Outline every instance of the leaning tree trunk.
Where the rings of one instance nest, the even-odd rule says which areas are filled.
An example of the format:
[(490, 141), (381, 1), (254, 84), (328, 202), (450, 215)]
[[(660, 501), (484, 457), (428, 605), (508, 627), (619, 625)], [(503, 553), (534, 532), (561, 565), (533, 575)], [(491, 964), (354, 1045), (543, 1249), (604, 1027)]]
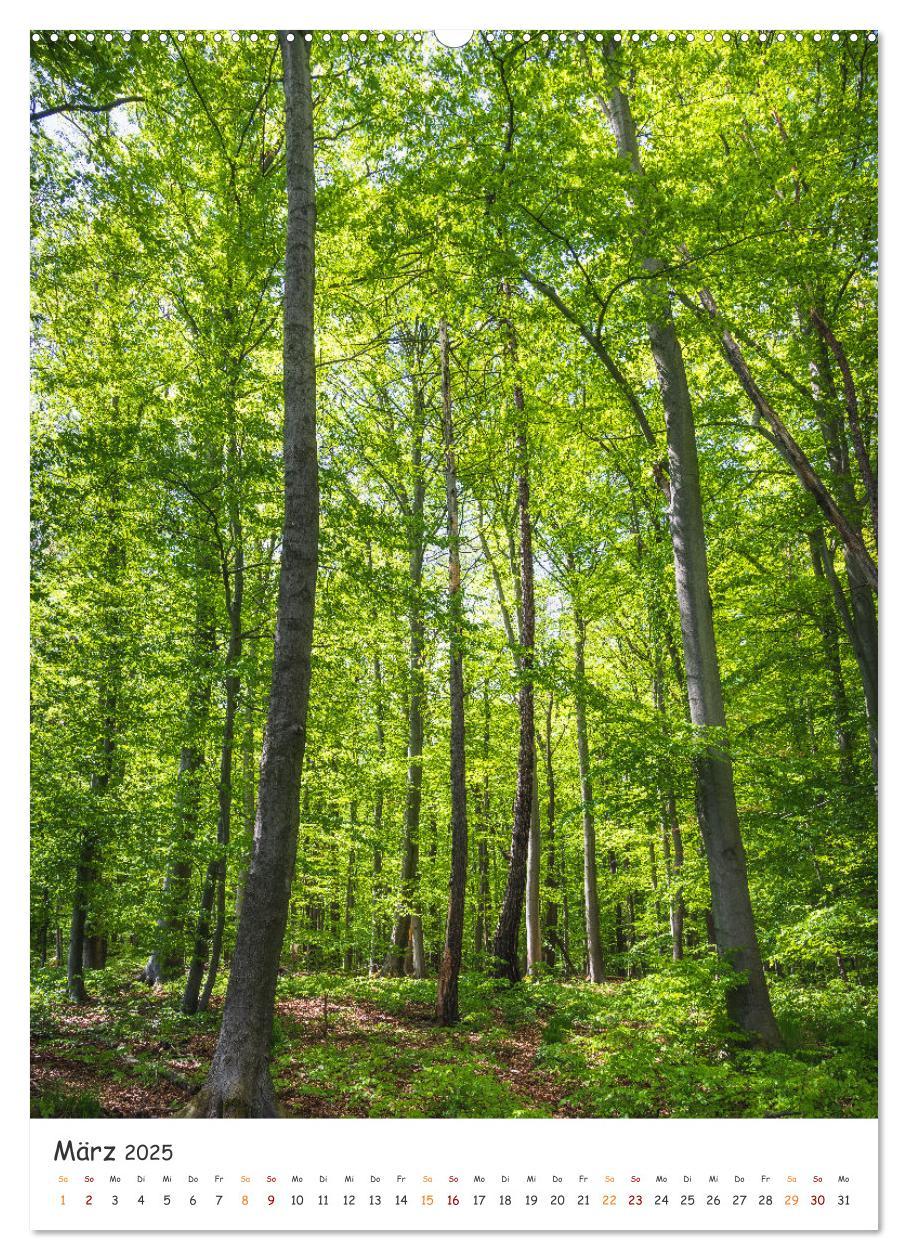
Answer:
[(451, 714), (450, 739), (451, 835), (451, 872), (444, 948), (438, 978), (436, 1013), (439, 1025), (451, 1025), (459, 1019), (458, 983), (462, 952), (468, 853), (462, 624), (462, 597), (459, 540), (459, 512), (451, 401), (447, 325), (442, 319), (439, 330), (447, 518), (448, 522), (449, 572), (448, 594), (450, 619), (449, 691)]
[[(772, 1011), (754, 923), (729, 750), (711, 602), (694, 419), (682, 353), (664, 285), (656, 297), (663, 307), (648, 323), (649, 342), (658, 377), (667, 430), (670, 491), (669, 516), (691, 722), (701, 733), (695, 768), (698, 813), (708, 865), (717, 951), (738, 975), (738, 983), (728, 991), (729, 1014), (755, 1044), (771, 1047), (780, 1045), (780, 1034)], [(608, 100), (608, 112), (620, 154), (628, 158), (635, 173), (643, 178), (635, 129), (626, 95), (616, 86)], [(650, 259), (646, 269), (658, 274), (660, 263)]]
[(595, 983), (603, 983), (605, 976), (601, 947), (600, 913), (596, 861), (596, 845), (594, 805), (587, 726), (586, 702), (585, 645), (586, 625), (580, 614), (575, 609), (575, 644), (576, 724), (582, 812), (584, 868), (584, 905), (589, 979)]
[[(535, 768), (534, 697), (532, 673), (535, 639), (535, 616), (532, 531), (530, 514), (528, 452), (522, 387), (518, 384), (513, 388), (517, 418), (517, 451), (519, 464), (518, 495), (520, 539), (521, 616), (519, 666), (521, 681), (519, 694), (520, 738), (509, 867), (501, 912), (491, 948), (494, 974), (515, 982), (521, 977), (518, 949), (519, 930), (525, 895), (529, 836), (531, 825)], [(516, 351), (512, 332), (510, 345), (512, 357)]]
[(649, 336), (663, 399), (667, 428), (671, 493), (670, 520), (691, 721), (703, 734), (695, 762), (698, 812), (707, 858), (718, 955), (738, 973), (741, 981), (728, 991), (729, 1014), (754, 1042), (769, 1047), (779, 1045), (780, 1037), (770, 1004), (752, 912), (727, 736), (724, 706), (714, 631), (693, 415), (680, 345), (669, 314), (649, 325)]
[(298, 838), (300, 787), (310, 689), (318, 546), (318, 483), (314, 327), (315, 254), (315, 190), (311, 84), (308, 47), (300, 30), (291, 41), (280, 32), (286, 108), (286, 157), (288, 205), (284, 305), (284, 518), (273, 671), (262, 757), (253, 857), (247, 880), (219, 1036), (207, 1080), (189, 1108), (189, 1114), (205, 1117), (273, 1117), (279, 1113), (268, 1066), (278, 968), (286, 924)]

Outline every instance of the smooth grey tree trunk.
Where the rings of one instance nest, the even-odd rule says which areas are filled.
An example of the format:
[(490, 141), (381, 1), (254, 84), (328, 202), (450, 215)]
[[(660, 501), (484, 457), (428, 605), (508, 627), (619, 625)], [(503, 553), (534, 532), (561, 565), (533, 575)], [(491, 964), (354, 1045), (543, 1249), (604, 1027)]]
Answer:
[[(754, 922), (736, 800), (714, 630), (693, 411), (682, 353), (664, 285), (656, 278), (658, 313), (648, 322), (648, 335), (661, 393), (667, 433), (670, 493), (669, 516), (691, 722), (701, 733), (701, 747), (695, 759), (698, 816), (707, 859), (718, 956), (737, 972), (740, 981), (728, 992), (729, 1015), (754, 1044), (776, 1048), (781, 1040), (770, 1002)], [(620, 155), (626, 156), (637, 176), (643, 177), (634, 125), (626, 95), (616, 86), (608, 99), (608, 113)], [(657, 275), (660, 264), (651, 260), (646, 268)]]
[(274, 660), (261, 764), (254, 852), (248, 876), (219, 1037), (207, 1079), (187, 1113), (199, 1117), (273, 1117), (279, 1113), (268, 1065), (278, 970), (287, 918), (298, 841), (300, 790), (310, 687), (318, 550), (319, 511), (314, 324), (315, 264), (315, 190), (312, 98), (308, 47), (300, 30), (291, 41), (280, 31), (286, 115), (286, 169), (288, 208), (284, 289), (284, 516)]
[[(209, 861), (203, 882), (201, 901), (181, 1006), (183, 1014), (194, 1014), (207, 1009), (218, 970), (225, 926), (225, 895), (227, 854), (230, 845), (233, 795), (233, 759), (236, 718), (239, 703), (240, 681), (237, 671), (243, 644), (242, 622), (245, 575), (238, 505), (234, 499), (230, 513), (230, 530), (233, 549), (233, 565), (230, 573), (225, 560), (223, 574), (229, 629), (228, 645), (225, 660), (225, 714), (222, 736), (218, 790), (217, 856)], [(210, 938), (211, 952), (204, 990), (200, 993)], [(215, 929), (211, 935), (212, 915)]]
[[(515, 983), (521, 976), (518, 947), (520, 921), (525, 899), (528, 850), (532, 816), (535, 769), (534, 692), (532, 677), (535, 643), (535, 606), (528, 450), (523, 392), (519, 383), (514, 388), (514, 400), (517, 417), (518, 501), (520, 536), (520, 648), (518, 667), (521, 679), (518, 702), (520, 725), (517, 784), (514, 805), (510, 858), (503, 902), (491, 949), (494, 973)], [(516, 358), (515, 340), (512, 328), (509, 346), (511, 357)]]
[(391, 939), (382, 969), (384, 976), (404, 975), (407, 946), (415, 946), (413, 954), (413, 973), (418, 979), (425, 975), (421, 922), (416, 912), (419, 842), (422, 793), (425, 710), (425, 629), (422, 588), (425, 547), (425, 474), (423, 463), (425, 412), (421, 390), (418, 385), (414, 391), (414, 424), (410, 458), (412, 481), (412, 495), (408, 515), (409, 549), (409, 676), (407, 790), (401, 855), (399, 905), (392, 927)]
[[(383, 853), (384, 787), (380, 779), (376, 786), (373, 811), (372, 859), (372, 907), (370, 925), (369, 975), (374, 974), (379, 968), (376, 953), (381, 934), (380, 913), (384, 893), (382, 877)], [(380, 765), (384, 764), (385, 748), (384, 706), (382, 697), (383, 679), (380, 657), (376, 654), (373, 660), (373, 677), (375, 693), (376, 719), (376, 746)]]
[(462, 953), (468, 854), (467, 805), (463, 660), (463, 599), (460, 562), (458, 490), (452, 414), (447, 323), (442, 319), (439, 329), (439, 349), (441, 373), (442, 412), (449, 561), (448, 594), (450, 622), (449, 679), (450, 723), (451, 859), (451, 869), (444, 946), (438, 978), (436, 1016), (440, 1025), (451, 1025), (459, 1019), (458, 984)]
[(584, 903), (588, 973), (591, 982), (602, 983), (605, 977), (601, 944), (600, 911), (596, 861), (596, 841), (594, 807), (587, 725), (585, 653), (586, 623), (576, 608), (574, 612), (575, 634), (574, 650), (575, 660), (575, 711), (582, 814), (584, 868)]

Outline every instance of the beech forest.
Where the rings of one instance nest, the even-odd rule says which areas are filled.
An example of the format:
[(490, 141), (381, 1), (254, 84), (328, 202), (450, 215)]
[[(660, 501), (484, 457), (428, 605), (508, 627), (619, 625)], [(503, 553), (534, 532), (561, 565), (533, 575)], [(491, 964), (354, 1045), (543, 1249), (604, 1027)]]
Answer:
[(38, 31), (31, 33), (31, 795), (32, 1115), (42, 1117), (589, 1117), (870, 1116), (876, 1115), (877, 493), (877, 48), (874, 33), (478, 31), (459, 49), (425, 31)]

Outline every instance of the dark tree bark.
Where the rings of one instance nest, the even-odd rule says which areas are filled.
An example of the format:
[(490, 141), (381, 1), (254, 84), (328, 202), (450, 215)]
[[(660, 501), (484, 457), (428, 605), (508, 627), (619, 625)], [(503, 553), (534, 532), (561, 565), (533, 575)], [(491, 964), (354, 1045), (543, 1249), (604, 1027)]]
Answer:
[(595, 983), (602, 983), (605, 977), (600, 932), (600, 912), (596, 860), (596, 845), (594, 805), (587, 726), (586, 701), (585, 647), (586, 623), (576, 608), (574, 612), (575, 634), (574, 652), (575, 658), (575, 707), (582, 815), (584, 867), (584, 902), (588, 971), (589, 979)]
[[(684, 362), (665, 290), (656, 295), (663, 308), (648, 324), (649, 342), (658, 377), (667, 430), (670, 491), (669, 515), (691, 722), (702, 731), (702, 746), (695, 759), (698, 814), (708, 865), (718, 953), (738, 974), (739, 981), (728, 993), (729, 1015), (754, 1044), (775, 1048), (781, 1040), (772, 1010), (754, 924), (729, 751), (711, 602), (694, 420)], [(643, 177), (634, 125), (626, 95), (616, 85), (608, 100), (608, 112), (619, 153), (628, 159), (636, 175)], [(646, 268), (657, 275), (660, 264), (652, 260)]]
[(298, 839), (300, 786), (309, 698), (317, 568), (319, 515), (314, 336), (315, 251), (315, 178), (309, 50), (300, 30), (291, 41), (280, 31), (286, 110), (286, 158), (288, 205), (284, 308), (284, 518), (273, 671), (261, 765), (254, 853), (248, 876), (219, 1037), (207, 1079), (188, 1112), (203, 1117), (273, 1117), (279, 1113), (269, 1071), (269, 1052), (278, 969), (286, 924)]
[(458, 984), (462, 952), (468, 852), (462, 622), (462, 602), (459, 536), (459, 508), (450, 383), (448, 333), (446, 322), (442, 319), (439, 329), (439, 348), (441, 371), (442, 411), (449, 560), (448, 598), (451, 625), (449, 660), (451, 829), (451, 872), (444, 948), (438, 978), (436, 1013), (439, 1025), (451, 1025), (459, 1019)]
[[(530, 512), (528, 450), (523, 392), (519, 383), (514, 386), (514, 399), (517, 418), (518, 502), (520, 537), (521, 622), (518, 667), (521, 680), (518, 703), (520, 719), (520, 740), (509, 866), (503, 903), (491, 948), (494, 974), (515, 982), (521, 977), (518, 949), (519, 928), (526, 887), (527, 855), (532, 812), (535, 769), (534, 696), (532, 676), (535, 641), (535, 613), (532, 532)], [(515, 338), (511, 328), (510, 355), (516, 359)]]

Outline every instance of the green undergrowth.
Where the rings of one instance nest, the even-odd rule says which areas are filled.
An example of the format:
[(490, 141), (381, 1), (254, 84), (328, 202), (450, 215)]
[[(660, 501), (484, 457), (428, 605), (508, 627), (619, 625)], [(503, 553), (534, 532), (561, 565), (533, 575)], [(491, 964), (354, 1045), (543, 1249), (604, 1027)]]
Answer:
[[(726, 1019), (723, 986), (709, 961), (692, 960), (640, 979), (610, 981), (600, 986), (546, 979), (514, 985), (471, 974), (461, 978), (461, 1022), (452, 1030), (434, 1024), (435, 981), (301, 973), (281, 975), (272, 1049), (274, 1078), (286, 1113), (291, 1116), (458, 1117), (593, 1117), (872, 1116), (876, 1114), (876, 990), (838, 980), (808, 987), (785, 979), (772, 982), (773, 1005), (785, 1040), (784, 1051), (759, 1052), (740, 1045)], [(55, 967), (37, 969), (33, 980), (32, 1025), (36, 1078), (31, 1106), (34, 1116), (154, 1114), (170, 1114), (185, 1102), (179, 1091), (162, 1089), (162, 1066), (181, 1072), (191, 1086), (201, 1081), (219, 1021), (223, 978), (212, 1010), (198, 1017), (180, 1014), (178, 983), (153, 991), (139, 981), (136, 960), (87, 974), (93, 1001), (81, 1009), (67, 1003), (62, 975)]]

